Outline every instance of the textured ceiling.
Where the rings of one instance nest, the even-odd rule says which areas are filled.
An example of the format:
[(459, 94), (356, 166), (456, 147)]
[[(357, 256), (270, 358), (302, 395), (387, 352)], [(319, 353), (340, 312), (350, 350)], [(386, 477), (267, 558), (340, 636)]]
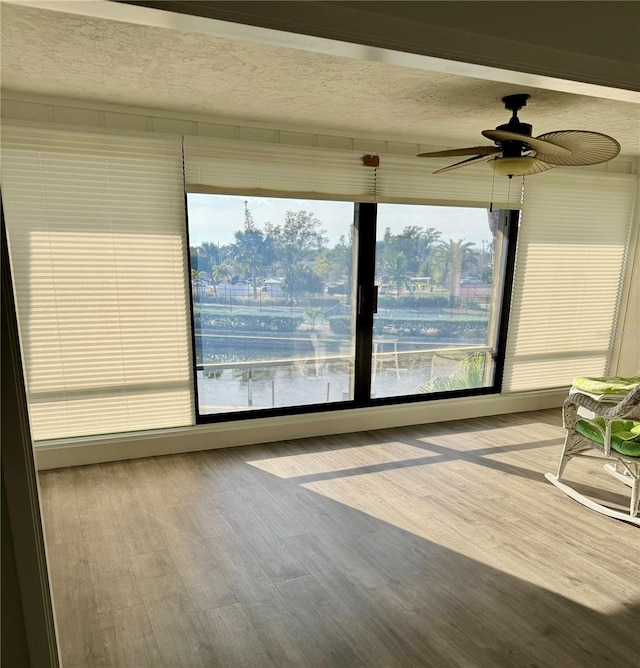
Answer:
[(520, 118), (534, 124), (534, 135), (558, 129), (583, 129), (609, 133), (621, 142), (624, 155), (640, 155), (640, 134), (638, 106), (634, 104), (432, 72), (380, 63), (120, 22), (8, 4), (2, 4), (1, 81), (5, 90), (96, 102), (136, 106), (210, 116), (213, 120), (349, 134), (380, 139), (398, 139), (426, 144), (461, 145), (484, 143), (479, 131), (506, 122), (508, 115), (499, 101), (503, 95), (527, 91), (533, 96)]

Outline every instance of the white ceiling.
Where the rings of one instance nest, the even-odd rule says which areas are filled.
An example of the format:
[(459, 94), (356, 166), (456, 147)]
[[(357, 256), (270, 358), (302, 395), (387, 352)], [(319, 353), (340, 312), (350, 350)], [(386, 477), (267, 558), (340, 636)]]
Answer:
[(1, 82), (5, 94), (26, 93), (107, 104), (125, 105), (207, 116), (218, 122), (228, 122), (451, 146), (486, 143), (479, 131), (506, 122), (508, 116), (499, 99), (508, 93), (527, 92), (532, 96), (528, 106), (519, 116), (534, 125), (534, 134), (567, 129), (581, 129), (609, 133), (621, 142), (624, 155), (640, 155), (640, 132), (638, 104), (516, 85), (316, 52), (91, 17), (11, 4), (2, 4)]

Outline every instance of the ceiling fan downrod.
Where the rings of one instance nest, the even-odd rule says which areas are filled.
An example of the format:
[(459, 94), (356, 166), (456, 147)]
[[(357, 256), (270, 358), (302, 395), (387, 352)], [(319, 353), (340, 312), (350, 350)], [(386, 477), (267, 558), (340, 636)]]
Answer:
[[(519, 110), (525, 107), (530, 96), (527, 94), (515, 94), (501, 98), (504, 104), (506, 109), (512, 112), (512, 118), (505, 124), (499, 125), (495, 130), (511, 132), (530, 137), (532, 134), (533, 125), (521, 122), (517, 114)], [(505, 157), (517, 157), (521, 156), (523, 151), (530, 147), (522, 142), (510, 140), (512, 141), (504, 141), (500, 143), (502, 149)]]

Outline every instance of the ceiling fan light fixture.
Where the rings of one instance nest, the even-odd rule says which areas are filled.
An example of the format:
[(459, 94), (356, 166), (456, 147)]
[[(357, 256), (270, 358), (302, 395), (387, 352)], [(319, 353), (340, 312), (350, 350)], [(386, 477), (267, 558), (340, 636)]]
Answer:
[(497, 157), (488, 162), (496, 174), (500, 176), (517, 176), (525, 174), (532, 168), (536, 161), (536, 158), (528, 156), (523, 156), (519, 157)]

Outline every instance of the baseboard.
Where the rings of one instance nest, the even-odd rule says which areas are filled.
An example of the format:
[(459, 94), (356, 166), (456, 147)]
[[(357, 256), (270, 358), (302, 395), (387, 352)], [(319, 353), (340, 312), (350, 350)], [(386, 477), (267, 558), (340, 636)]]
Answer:
[(135, 433), (46, 442), (35, 446), (36, 466), (41, 470), (160, 455), (273, 442), (277, 441), (454, 420), (492, 415), (560, 407), (567, 393), (566, 389), (439, 400), (431, 403), (414, 403), (282, 417), (274, 417)]

